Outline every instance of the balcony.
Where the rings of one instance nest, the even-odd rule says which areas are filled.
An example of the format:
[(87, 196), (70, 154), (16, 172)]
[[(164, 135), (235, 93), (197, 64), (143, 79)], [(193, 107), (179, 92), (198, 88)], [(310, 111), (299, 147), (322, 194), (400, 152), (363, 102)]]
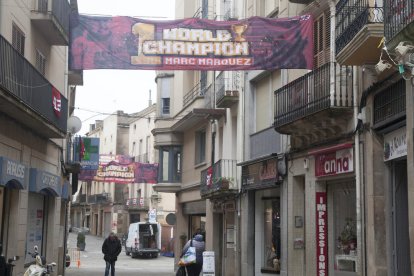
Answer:
[(195, 85), (192, 89), (185, 94), (183, 98), (183, 108), (187, 107), (188, 106), (193, 102), (198, 99), (206, 99), (206, 101), (204, 105), (206, 107), (210, 107), (211, 99), (211, 90), (212, 86), (203, 86), (200, 81), (199, 83)]
[(336, 27), (336, 58), (337, 62), (343, 65), (354, 65), (375, 64), (378, 62), (381, 52), (381, 47), (378, 47), (384, 35), (384, 11), (383, 7), (374, 7), (370, 6), (370, 0), (364, 0), (356, 2), (349, 0), (340, 0), (336, 6), (336, 16), (337, 20)]
[(402, 0), (400, 1), (385, 1), (385, 6), (384, 29), (386, 41), (387, 46), (388, 50), (393, 50), (400, 42), (404, 41), (408, 42), (414, 46), (414, 2), (407, 0)]
[(227, 160), (223, 159), (216, 162), (213, 166), (201, 171), (201, 184), (200, 193), (202, 198), (207, 198), (211, 199), (227, 197), (231, 197), (235, 196), (238, 192), (237, 185), (237, 179), (236, 160)]
[(88, 196), (88, 203), (91, 204), (104, 204), (109, 203), (111, 202), (111, 198), (109, 194), (110, 193), (102, 193), (100, 194), (96, 194)]
[(220, 108), (228, 108), (232, 106), (239, 101), (239, 91), (237, 86), (232, 86), (231, 83), (235, 81), (231, 78), (224, 78), (224, 74), (222, 71), (216, 79), (216, 106)]
[(0, 36), (0, 109), (2, 113), (6, 114), (18, 122), (42, 136), (48, 138), (64, 138), (67, 131), (68, 100), (63, 95), (58, 93), (61, 102), (56, 111), (54, 108), (54, 98), (52, 95), (52, 89), (56, 91), (51, 83), (29, 62), (12, 47), (12, 46), (4, 37)]
[(33, 9), (31, 12), (31, 21), (34, 26), (38, 31), (42, 33), (48, 42), (52, 45), (59, 45), (63, 46), (68, 45), (69, 39), (69, 18), (71, 10), (71, 7), (68, 0), (33, 0)]
[(304, 146), (338, 136), (348, 131), (348, 120), (352, 116), (353, 108), (353, 84), (352, 67), (340, 66), (334, 63), (327, 63), (319, 68), (291, 82), (279, 89), (275, 91), (275, 114), (274, 127), (279, 133), (292, 135), (291, 137), (292, 147), (300, 147)]
[[(214, 91), (214, 86), (210, 84), (210, 85), (203, 88), (200, 82), (188, 92), (184, 96), (183, 108), (181, 112), (177, 114), (176, 118), (181, 118), (170, 128), (175, 132), (183, 132), (195, 126), (206, 122), (212, 119), (218, 119), (225, 115), (226, 111), (223, 109), (217, 109), (213, 107), (213, 103), (212, 98)], [(204, 101), (195, 103), (196, 99), (202, 99)], [(189, 107), (192, 103), (193, 105)]]
[(125, 208), (129, 210), (135, 210), (144, 211), (148, 211), (149, 209), (149, 200), (150, 199), (141, 197), (139, 198), (128, 198), (125, 202)]

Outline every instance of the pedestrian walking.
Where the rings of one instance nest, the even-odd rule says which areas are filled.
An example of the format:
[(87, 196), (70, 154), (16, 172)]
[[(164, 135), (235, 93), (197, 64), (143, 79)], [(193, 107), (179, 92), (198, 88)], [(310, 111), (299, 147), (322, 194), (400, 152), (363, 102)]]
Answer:
[(187, 275), (190, 276), (199, 276), (201, 272), (203, 263), (203, 252), (205, 251), (205, 247), (204, 236), (201, 234), (196, 234), (193, 238), (188, 241), (183, 248), (182, 254), (183, 256), (191, 245), (196, 248), (196, 262), (192, 264), (186, 266)]
[(102, 246), (102, 252), (104, 255), (104, 260), (106, 261), (105, 276), (109, 276), (109, 270), (111, 270), (111, 276), (115, 276), (115, 263), (117, 260), (117, 258), (120, 253), (122, 249), (121, 243), (117, 236), (112, 232), (111, 232), (107, 238), (105, 240)]

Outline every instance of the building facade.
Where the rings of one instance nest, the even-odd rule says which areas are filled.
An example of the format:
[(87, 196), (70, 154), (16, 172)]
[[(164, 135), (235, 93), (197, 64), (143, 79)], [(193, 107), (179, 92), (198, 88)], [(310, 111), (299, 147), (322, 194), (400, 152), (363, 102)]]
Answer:
[[(197, 3), (176, 2), (176, 18), (195, 16), (218, 20), (241, 19), (253, 16), (279, 18), (310, 14), (314, 22), (314, 70), (244, 71), (240, 78), (236, 72), (159, 72), (157, 79), (159, 107), (154, 131), (155, 147), (160, 150), (160, 179), (155, 189), (161, 192), (175, 193), (177, 197), (177, 233), (184, 240), (176, 245), (176, 256), (181, 253), (182, 243), (199, 228), (206, 231), (207, 250), (215, 251), (216, 275), (262, 275), (270, 273), (288, 275), (411, 275), (412, 242), (410, 205), (412, 164), (412, 109), (408, 103), (412, 103), (411, 20), (411, 3), (403, 1), (325, 1), (293, 0), (287, 1), (201, 1)], [(205, 187), (206, 175), (218, 173), (224, 162), (219, 158), (236, 160), (235, 186), (223, 193), (223, 174), (214, 192)], [(220, 78), (230, 79), (222, 94), (229, 102), (232, 96), (234, 103), (221, 103)], [(208, 102), (209, 82), (213, 84), (214, 104)], [(200, 147), (206, 155), (205, 162), (200, 162)], [(207, 141), (205, 149), (198, 146), (203, 139)]]
[(73, 85), (79, 84), (72, 77), (72, 73), (67, 71), (67, 64), (69, 25), (69, 14), (72, 8), (67, 1), (29, 1), (21, 2), (2, 0), (0, 5), (0, 165), (0, 239), (6, 259), (16, 255), (20, 257), (13, 272), (21, 275), (28, 265), (34, 261), (28, 254), (36, 244), (41, 255), (45, 256), (47, 261), (57, 263), (57, 272), (63, 275), (64, 269), (66, 242), (66, 218), (67, 204), (71, 189), (71, 181), (70, 156), (66, 156), (67, 142), (67, 121), (73, 110), (76, 89)]

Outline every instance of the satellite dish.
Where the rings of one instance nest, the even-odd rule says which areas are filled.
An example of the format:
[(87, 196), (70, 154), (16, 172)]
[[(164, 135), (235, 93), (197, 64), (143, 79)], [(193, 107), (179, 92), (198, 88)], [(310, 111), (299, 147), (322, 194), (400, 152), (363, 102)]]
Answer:
[(71, 134), (75, 134), (75, 133), (79, 132), (82, 126), (82, 122), (81, 121), (78, 117), (74, 116), (72, 116), (68, 118), (67, 125), (67, 131), (71, 133)]

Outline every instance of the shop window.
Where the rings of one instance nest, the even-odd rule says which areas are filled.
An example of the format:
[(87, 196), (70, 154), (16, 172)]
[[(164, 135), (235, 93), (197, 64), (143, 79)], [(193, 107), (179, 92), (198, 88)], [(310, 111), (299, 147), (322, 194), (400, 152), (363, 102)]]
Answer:
[(356, 217), (356, 200), (354, 184), (350, 183), (343, 183), (339, 184), (334, 188), (333, 195), (333, 216), (334, 236), (336, 239), (334, 269), (338, 271), (345, 271), (356, 272), (357, 264), (357, 254)]
[[(26, 252), (33, 252), (34, 246), (37, 246), (41, 255), (44, 254), (43, 246), (44, 240), (44, 236), (45, 226), (47, 225), (46, 218), (47, 210), (45, 202), (43, 195), (35, 193), (29, 193), (28, 203), (27, 222)], [(33, 259), (29, 254), (25, 254), (25, 264), (32, 263)]]
[(280, 215), (280, 198), (274, 198), (270, 199), (264, 200), (264, 231), (263, 236), (264, 240), (263, 249), (264, 250), (263, 255), (264, 257), (262, 265), (262, 272), (271, 272), (280, 273), (281, 243)]
[(181, 147), (171, 146), (167, 146), (165, 147), (161, 147), (159, 151), (159, 176), (158, 182), (167, 182), (176, 183), (181, 181)]

